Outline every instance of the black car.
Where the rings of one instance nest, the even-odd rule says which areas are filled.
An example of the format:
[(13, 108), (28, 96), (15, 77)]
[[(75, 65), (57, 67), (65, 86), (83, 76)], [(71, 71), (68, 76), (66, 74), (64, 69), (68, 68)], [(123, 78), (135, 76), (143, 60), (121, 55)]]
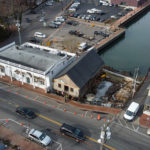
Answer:
[(67, 24), (75, 26), (78, 25), (78, 22), (70, 20), (66, 21), (66, 25)]
[(76, 30), (71, 30), (70, 29), (69, 34), (74, 35), (76, 34)]
[(78, 13), (74, 13), (73, 16), (74, 17), (76, 18), (80, 15)]
[(40, 43), (42, 42), (34, 37), (31, 37), (31, 40), (30, 38), (29, 42), (36, 43)]
[(26, 118), (30, 119), (34, 119), (36, 116), (34, 112), (28, 108), (23, 107), (20, 107), (16, 108), (16, 113), (20, 115), (25, 117)]
[(77, 142), (81, 142), (85, 140), (85, 138), (83, 132), (79, 129), (69, 125), (65, 123), (64, 122), (60, 128), (60, 131), (61, 133), (71, 137), (75, 139)]

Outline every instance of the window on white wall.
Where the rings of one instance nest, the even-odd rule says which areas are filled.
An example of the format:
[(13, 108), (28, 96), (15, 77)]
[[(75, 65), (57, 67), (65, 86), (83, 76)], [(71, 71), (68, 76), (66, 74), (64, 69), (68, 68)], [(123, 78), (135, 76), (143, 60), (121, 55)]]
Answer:
[(43, 85), (45, 84), (43, 79), (42, 81), (41, 79), (40, 84)]
[(1, 72), (4, 73), (5, 72), (5, 68), (1, 68)]

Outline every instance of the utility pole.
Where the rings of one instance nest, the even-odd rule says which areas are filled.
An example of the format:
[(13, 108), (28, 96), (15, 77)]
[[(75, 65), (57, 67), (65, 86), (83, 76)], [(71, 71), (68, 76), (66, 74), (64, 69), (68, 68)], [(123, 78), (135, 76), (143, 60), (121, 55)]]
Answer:
[(16, 25), (18, 29), (19, 39), (19, 43), (21, 46), (21, 35), (20, 31), (21, 25), (19, 22), (19, 21), (18, 19)]
[(108, 119), (106, 124), (105, 122), (101, 128), (100, 135), (100, 139), (98, 139), (98, 143), (100, 143), (100, 150), (104, 150), (104, 145), (107, 139), (108, 141), (111, 137), (111, 133), (110, 128), (109, 126), (110, 122)]
[(139, 67), (137, 67), (136, 69), (135, 67), (134, 76), (134, 77), (132, 85), (133, 89), (132, 90), (132, 99), (136, 91), (136, 82), (138, 75)]

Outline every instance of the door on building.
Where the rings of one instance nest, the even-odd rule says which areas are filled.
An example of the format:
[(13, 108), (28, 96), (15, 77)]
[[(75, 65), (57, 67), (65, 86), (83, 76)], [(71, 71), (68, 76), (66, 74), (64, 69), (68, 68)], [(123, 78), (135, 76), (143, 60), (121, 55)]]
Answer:
[(69, 87), (68, 86), (64, 86), (64, 91), (68, 92), (69, 91)]
[(29, 85), (30, 83), (30, 78), (28, 77), (27, 76), (26, 81)]

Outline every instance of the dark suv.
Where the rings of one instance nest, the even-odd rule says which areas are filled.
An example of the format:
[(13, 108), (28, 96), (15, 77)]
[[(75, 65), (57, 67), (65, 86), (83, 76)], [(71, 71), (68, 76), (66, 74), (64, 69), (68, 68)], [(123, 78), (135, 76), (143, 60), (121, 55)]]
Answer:
[(61, 128), (60, 126), (60, 131), (61, 133), (71, 137), (75, 139), (77, 142), (81, 142), (85, 140), (84, 134), (83, 133), (80, 129), (76, 128), (64, 123), (65, 124), (62, 124)]
[(26, 118), (30, 119), (34, 119), (36, 116), (36, 115), (33, 111), (28, 108), (23, 107), (19, 107), (17, 108), (16, 109), (16, 113)]

